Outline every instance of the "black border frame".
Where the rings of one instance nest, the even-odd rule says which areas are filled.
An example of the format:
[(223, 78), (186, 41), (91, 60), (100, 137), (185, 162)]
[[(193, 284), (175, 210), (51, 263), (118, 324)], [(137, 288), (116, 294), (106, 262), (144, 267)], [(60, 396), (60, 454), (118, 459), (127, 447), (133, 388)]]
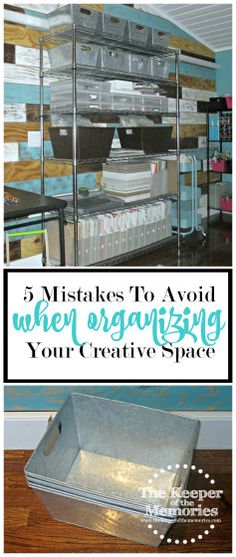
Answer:
[[(133, 384), (159, 384), (163, 383), (190, 384), (206, 383), (210, 384), (223, 383), (232, 383), (232, 304), (233, 300), (232, 291), (232, 269), (226, 268), (219, 269), (207, 268), (201, 268), (195, 267), (191, 269), (187, 268), (145, 268), (141, 267), (137, 268), (105, 268), (59, 268), (53, 269), (4, 269), (4, 282), (3, 297), (4, 315), (3, 319), (4, 331), (4, 342), (3, 379), (4, 383), (11, 384), (80, 384)], [(190, 379), (186, 381), (185, 379), (177, 380), (163, 378), (158, 380), (148, 379), (131, 380), (111, 379), (110, 380), (98, 379), (89, 380), (83, 379), (74, 380), (64, 379), (57, 380), (21, 379), (15, 380), (8, 378), (8, 274), (13, 273), (26, 273), (24, 272), (37, 273), (51, 273), (55, 272), (78, 273), (128, 273), (135, 273), (139, 272), (152, 273), (177, 273), (194, 273), (198, 272), (203, 273), (227, 273), (228, 277), (228, 378), (220, 380), (204, 380)]]

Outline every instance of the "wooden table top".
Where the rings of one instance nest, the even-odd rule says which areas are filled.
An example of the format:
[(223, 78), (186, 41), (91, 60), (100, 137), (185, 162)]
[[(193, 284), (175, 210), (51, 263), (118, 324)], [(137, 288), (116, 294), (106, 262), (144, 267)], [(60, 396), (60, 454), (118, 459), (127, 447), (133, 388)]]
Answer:
[[(114, 537), (76, 526), (56, 521), (48, 513), (34, 491), (28, 487), (24, 475), (24, 467), (32, 451), (21, 451), (5, 451), (5, 553), (12, 553), (114, 553), (153, 553), (162, 552), (177, 553), (190, 552), (197, 553), (216, 552), (227, 553), (232, 551), (231, 546), (231, 451), (196, 451), (194, 457), (194, 464), (208, 473), (215, 479), (214, 489), (223, 489), (224, 493), (219, 505), (219, 516), (222, 522), (200, 540), (196, 536), (208, 526), (189, 522), (184, 524), (177, 522), (168, 532), (169, 537), (180, 540), (180, 545), (168, 544), (165, 539), (159, 548), (155, 548)], [(188, 489), (199, 489), (203, 487), (202, 479), (193, 472), (188, 483)], [(187, 545), (183, 545), (182, 541), (184, 538), (188, 539)], [(195, 543), (190, 542), (193, 537), (197, 539)], [(216, 506), (213, 500), (211, 506)]]

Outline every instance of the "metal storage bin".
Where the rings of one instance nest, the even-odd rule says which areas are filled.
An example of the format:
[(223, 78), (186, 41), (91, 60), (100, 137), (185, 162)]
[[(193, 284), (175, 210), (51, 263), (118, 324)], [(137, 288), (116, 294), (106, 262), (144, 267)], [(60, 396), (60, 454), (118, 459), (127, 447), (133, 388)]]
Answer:
[[(76, 43), (76, 63), (77, 67), (94, 67), (101, 68), (101, 47), (94, 45), (80, 43)], [(54, 48), (49, 48), (48, 50), (51, 67), (52, 70), (56, 70), (67, 69), (72, 67), (72, 41), (61, 45)]]
[(125, 20), (112, 16), (108, 14), (103, 14), (103, 34), (107, 37), (122, 42), (123, 39), (127, 39), (128, 37), (128, 22)]
[(129, 22), (129, 41), (130, 43), (145, 46), (149, 45), (151, 41), (151, 28), (142, 25), (137, 23)]
[(152, 45), (155, 46), (159, 46), (163, 47), (168, 48), (169, 40), (169, 39), (171, 35), (170, 33), (166, 32), (159, 31), (155, 29), (152, 29), (151, 37)]
[(147, 57), (140, 54), (135, 54), (131, 53), (130, 56), (130, 66), (129, 70), (131, 74), (135, 74), (145, 76), (151, 76), (151, 59)]
[(157, 489), (167, 490), (165, 498), (156, 498), (154, 503), (166, 509), (166, 517), (155, 516), (159, 534), (165, 535), (174, 520), (170, 502), (179, 503), (177, 495), (171, 497), (171, 489), (178, 486), (181, 490), (185, 488), (189, 473), (193, 450), (195, 446), (199, 430), (199, 421), (144, 407), (96, 397), (77, 394), (71, 394), (58, 413), (25, 467), (25, 474), (29, 486), (35, 489), (40, 498), (53, 518), (156, 547), (161, 541), (160, 536), (154, 536), (152, 531), (147, 527), (148, 519), (146, 508), (150, 501), (147, 496), (141, 498), (139, 489), (149, 485), (148, 480), (152, 479)]
[(164, 61), (164, 60), (157, 57), (155, 57), (151, 59), (151, 73), (153, 77), (157, 77), (165, 79), (169, 78), (168, 77), (169, 70), (169, 66), (168, 62)]
[(50, 30), (58, 30), (62, 28), (70, 26), (74, 23), (76, 24), (77, 28), (83, 31), (91, 33), (101, 33), (102, 29), (102, 15), (97, 11), (90, 9), (90, 7), (82, 6), (74, 4), (69, 4), (50, 12), (48, 18)]
[(113, 70), (122, 74), (127, 73), (128, 75), (129, 69), (129, 57), (128, 53), (121, 50), (115, 49), (111, 49), (108, 47), (103, 47), (102, 50), (102, 68), (105, 70)]
[[(78, 138), (77, 143), (77, 159), (94, 159), (98, 158), (105, 159), (109, 157), (112, 142), (114, 133), (114, 128), (87, 127), (81, 126), (77, 129)], [(49, 131), (55, 159), (72, 159), (72, 127), (50, 127)]]

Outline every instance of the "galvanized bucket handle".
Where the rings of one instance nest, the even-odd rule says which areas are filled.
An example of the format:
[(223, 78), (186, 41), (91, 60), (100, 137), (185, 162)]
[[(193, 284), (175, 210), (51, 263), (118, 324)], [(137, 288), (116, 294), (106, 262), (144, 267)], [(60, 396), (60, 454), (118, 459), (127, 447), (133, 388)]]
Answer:
[(49, 455), (53, 449), (56, 443), (60, 437), (62, 433), (63, 428), (61, 419), (57, 423), (52, 426), (52, 430), (51, 427), (48, 431), (48, 434), (45, 440), (43, 447), (43, 452), (45, 456)]

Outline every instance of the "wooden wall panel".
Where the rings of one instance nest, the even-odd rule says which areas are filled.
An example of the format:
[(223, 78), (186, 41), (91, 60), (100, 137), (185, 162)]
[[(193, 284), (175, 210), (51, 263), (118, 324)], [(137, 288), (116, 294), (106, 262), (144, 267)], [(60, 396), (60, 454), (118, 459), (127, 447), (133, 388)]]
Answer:
[(190, 54), (196, 54), (203, 57), (212, 59), (214, 61), (215, 57), (215, 53), (210, 49), (204, 45), (198, 42), (180, 37), (176, 36), (171, 36), (169, 45), (174, 48), (180, 49), (182, 52)]
[(42, 32), (32, 29), (24, 27), (21, 25), (6, 23), (4, 25), (4, 42), (8, 44), (14, 45), (18, 45), (26, 47), (39, 48), (39, 40)]
[[(15, 163), (6, 163), (4, 169), (4, 176), (5, 182), (21, 181), (26, 180), (31, 180), (40, 178), (40, 161), (29, 160), (31, 161), (22, 161)], [(72, 173), (72, 165), (61, 164), (55, 162), (45, 163), (45, 177), (67, 176)]]
[[(207, 183), (207, 172), (203, 171), (199, 171), (197, 174), (198, 185), (202, 185)], [(218, 182), (220, 179), (220, 175), (216, 173), (210, 172), (210, 182)], [(183, 176), (185, 176), (185, 185), (191, 185), (191, 173), (187, 173)]]
[(182, 99), (190, 100), (188, 99), (199, 101), (209, 102), (210, 98), (215, 96), (215, 92), (212, 90), (200, 88), (182, 87), (181, 94), (182, 92)]
[[(27, 121), (32, 122), (39, 122), (40, 109), (40, 105), (32, 104), (28, 104), (27, 102), (26, 107), (26, 117)], [(48, 105), (44, 105), (44, 113), (49, 112), (50, 108), (50, 106)], [(48, 121), (49, 117), (50, 116), (45, 116), (45, 121)]]
[[(7, 147), (7, 163), (5, 169), (6, 182), (25, 182), (29, 184), (40, 177), (40, 169), (39, 154), (37, 149), (32, 149), (32, 159), (30, 149), (27, 145), (29, 131), (39, 131), (39, 90), (38, 86), (39, 40), (42, 31), (34, 29), (39, 27), (37, 23), (40, 19), (39, 14), (35, 13), (35, 22), (30, 29), (31, 23), (26, 19), (26, 25), (17, 23), (5, 23), (5, 58), (6, 68), (5, 81), (8, 82), (5, 91), (6, 99), (8, 103), (7, 112), (8, 121), (5, 126), (5, 140)], [(181, 148), (193, 148), (198, 146), (198, 138), (206, 137), (206, 130), (201, 113), (205, 112), (197, 102), (206, 102), (215, 89), (215, 80), (211, 79), (214, 74), (213, 69), (209, 72), (205, 69), (199, 72), (196, 67), (183, 64), (180, 79), (181, 88), (180, 98), (184, 87), (187, 100), (181, 101), (182, 107), (186, 110), (185, 114), (195, 112), (195, 116), (184, 116), (189, 119), (181, 125)], [(186, 54), (213, 60), (215, 55), (211, 50), (195, 41), (188, 40), (178, 36), (171, 36), (171, 46), (179, 49)], [(69, 179), (72, 169), (70, 165), (63, 165), (55, 162), (46, 164), (46, 175), (53, 180), (62, 176), (60, 185)], [(101, 166), (80, 168), (79, 172), (93, 172), (97, 169), (96, 183), (101, 184)], [(85, 5), (101, 11), (104, 9), (104, 4), (92, 5)], [(167, 96), (175, 95), (174, 86), (170, 84)], [(49, 122), (45, 126), (45, 141), (50, 139), (48, 130)], [(46, 87), (45, 103), (49, 104), (49, 87)], [(17, 121), (17, 114), (24, 112), (23, 122)], [(18, 162), (12, 162), (16, 156), (18, 146), (19, 157)], [(47, 52), (45, 58), (45, 65), (49, 64)], [(17, 108), (18, 102), (22, 102), (22, 106)], [(143, 15), (141, 11), (138, 15), (141, 19)], [(175, 125), (172, 136), (175, 137)], [(172, 72), (169, 77), (174, 77)], [(194, 97), (195, 91), (199, 92)], [(30, 18), (34, 18), (33, 13)]]
[[(28, 132), (31, 131), (39, 131), (39, 123), (37, 122), (29, 122), (25, 123), (9, 123), (5, 124), (4, 129), (4, 142), (8, 143), (11, 142), (20, 142), (24, 141), (24, 142), (28, 140)], [(48, 140), (50, 139), (47, 125), (45, 125), (45, 139)]]
[[(206, 125), (198, 124), (194, 125), (190, 124), (184, 124), (180, 126), (180, 134), (182, 138), (191, 137), (205, 136), (206, 134)], [(176, 137), (176, 127), (174, 124), (173, 128), (172, 137)]]
[(26, 122), (26, 105), (22, 103), (6, 103), (4, 106), (4, 122)]
[[(216, 90), (216, 81), (214, 80), (209, 79), (205, 79), (188, 75), (180, 75), (180, 83), (181, 87), (191, 88), (198, 89), (214, 91)], [(172, 80), (176, 79), (175, 78), (175, 74), (171, 72), (169, 74), (169, 78)]]
[[(5, 163), (4, 168), (4, 178), (5, 182), (9, 182), (26, 181), (36, 180), (40, 178), (40, 160), (28, 160), (26, 161), (21, 161), (13, 163)], [(72, 175), (72, 165), (68, 164), (63, 164), (54, 161), (50, 162), (45, 162), (45, 177), (48, 178), (68, 176)], [(102, 168), (102, 164), (98, 165), (91, 165), (91, 167), (81, 165), (78, 169), (78, 173), (100, 172)]]
[(228, 385), (149, 385), (144, 387), (139, 385), (75, 385), (70, 386), (61, 384), (63, 385), (6, 385), (4, 389), (4, 411), (9, 412), (32, 411), (36, 412), (45, 411), (58, 411), (68, 396), (72, 392), (102, 397), (128, 403), (137, 404), (166, 411), (222, 411), (232, 411), (232, 387)]

